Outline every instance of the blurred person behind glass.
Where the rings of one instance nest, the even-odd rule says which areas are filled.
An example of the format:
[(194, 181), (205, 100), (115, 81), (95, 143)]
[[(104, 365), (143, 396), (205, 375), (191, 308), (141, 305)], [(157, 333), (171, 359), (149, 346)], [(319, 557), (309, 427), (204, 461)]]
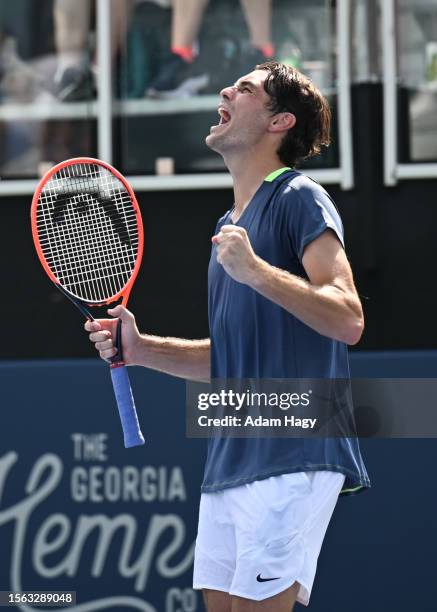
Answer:
[[(54, 87), (56, 96), (63, 101), (74, 101), (90, 99), (95, 95), (98, 70), (95, 55), (92, 50), (91, 31), (92, 20), (95, 15), (95, 2), (90, 0), (54, 0), (53, 13), (55, 28), (55, 45), (57, 53), (57, 67), (54, 77)], [(109, 0), (111, 4), (111, 47), (113, 60), (115, 60), (125, 36), (132, 5), (132, 0)]]
[[(199, 32), (205, 10), (209, 0), (172, 0), (171, 42), (169, 51), (163, 60), (158, 73), (149, 85), (147, 92), (147, 96), (160, 98), (188, 96), (195, 94), (209, 85), (210, 78), (196, 63), (195, 42)], [(240, 73), (245, 73), (253, 69), (254, 65), (272, 58), (274, 54), (274, 48), (271, 37), (271, 0), (240, 0), (246, 22), (249, 30), (251, 47), (244, 55), (242, 64), (235, 67), (235, 78)]]

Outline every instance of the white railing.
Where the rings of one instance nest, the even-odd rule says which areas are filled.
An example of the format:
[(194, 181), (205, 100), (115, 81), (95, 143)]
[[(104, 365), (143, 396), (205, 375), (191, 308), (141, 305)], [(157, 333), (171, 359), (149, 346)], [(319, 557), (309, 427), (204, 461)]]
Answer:
[(98, 88), (97, 106), (98, 110), (97, 125), (97, 136), (98, 140), (97, 147), (98, 157), (102, 160), (112, 164), (112, 143), (113, 139), (112, 134), (112, 104), (113, 98), (112, 89), (112, 68), (111, 45), (111, 2), (107, 0), (97, 0), (97, 54), (99, 71), (98, 74)]
[(384, 181), (385, 185), (390, 186), (395, 185), (397, 180), (397, 76), (396, 51), (395, 14), (395, 0), (381, 0), (382, 18), (381, 28), (382, 44), (383, 92), (384, 149)]
[(337, 28), (338, 62), (338, 86), (337, 107), (339, 131), (339, 146), (341, 181), (341, 185), (343, 189), (352, 189), (354, 185), (353, 150), (352, 131), (351, 79), (351, 4), (350, 0), (338, 0), (337, 5)]

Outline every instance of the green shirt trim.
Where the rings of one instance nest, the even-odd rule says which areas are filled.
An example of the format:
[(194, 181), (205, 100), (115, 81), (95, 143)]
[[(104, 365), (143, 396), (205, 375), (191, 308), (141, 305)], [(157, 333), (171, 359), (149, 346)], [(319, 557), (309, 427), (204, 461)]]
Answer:
[(281, 168), (276, 170), (269, 174), (264, 180), (264, 181), (269, 182), (271, 182), (280, 175), (285, 172), (291, 169), (290, 167), (283, 167)]
[(363, 488), (365, 488), (361, 485), (354, 488), (343, 489), (341, 490), (341, 494), (351, 494), (357, 492)]

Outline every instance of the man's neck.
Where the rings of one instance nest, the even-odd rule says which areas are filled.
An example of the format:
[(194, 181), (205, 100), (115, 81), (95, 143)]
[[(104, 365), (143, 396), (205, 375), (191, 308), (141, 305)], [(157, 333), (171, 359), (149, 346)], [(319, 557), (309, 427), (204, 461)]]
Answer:
[(276, 155), (268, 157), (257, 153), (253, 153), (244, 157), (240, 155), (234, 159), (225, 159), (226, 164), (233, 179), (235, 209), (236, 217), (240, 216), (266, 177), (271, 173), (285, 165), (279, 159)]

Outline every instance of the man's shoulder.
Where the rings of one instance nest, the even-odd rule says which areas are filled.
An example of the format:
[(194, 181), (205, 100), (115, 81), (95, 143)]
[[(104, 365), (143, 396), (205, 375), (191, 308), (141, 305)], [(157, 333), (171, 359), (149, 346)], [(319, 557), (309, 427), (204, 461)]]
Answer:
[(285, 177), (277, 190), (277, 200), (282, 204), (282, 208), (288, 209), (292, 208), (295, 212), (299, 211), (302, 214), (325, 211), (334, 217), (340, 217), (338, 209), (334, 201), (324, 187), (314, 180), (306, 175), (299, 172), (295, 172)]
[(291, 198), (290, 197), (300, 198), (304, 200), (319, 197), (326, 197), (331, 199), (328, 193), (323, 186), (308, 176), (298, 171), (293, 170), (278, 178), (280, 185), (277, 193), (279, 197)]

